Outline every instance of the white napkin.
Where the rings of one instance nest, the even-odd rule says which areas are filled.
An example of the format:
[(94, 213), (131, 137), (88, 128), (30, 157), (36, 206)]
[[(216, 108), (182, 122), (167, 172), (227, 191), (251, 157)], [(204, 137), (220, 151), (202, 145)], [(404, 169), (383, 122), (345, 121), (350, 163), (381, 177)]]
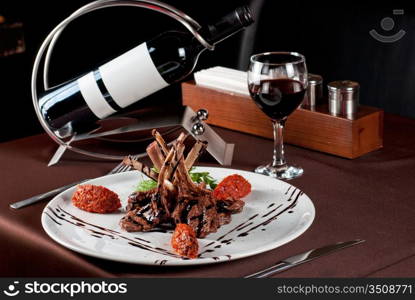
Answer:
[(236, 93), (245, 95), (249, 95), (249, 92), (247, 84), (247, 73), (242, 71), (223, 67), (218, 66), (211, 68), (202, 70), (195, 73), (194, 74), (195, 81), (197, 85), (208, 87), (210, 88), (224, 90), (232, 93)]

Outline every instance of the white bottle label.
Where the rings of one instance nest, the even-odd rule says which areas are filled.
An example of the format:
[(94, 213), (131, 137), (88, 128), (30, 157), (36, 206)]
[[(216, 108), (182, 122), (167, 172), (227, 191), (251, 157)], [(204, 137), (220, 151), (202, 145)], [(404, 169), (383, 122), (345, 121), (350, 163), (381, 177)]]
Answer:
[[(134, 48), (100, 67), (99, 71), (102, 82), (98, 83), (93, 72), (88, 73), (77, 80), (82, 95), (89, 108), (98, 118), (102, 119), (116, 112), (117, 106), (122, 108), (126, 107), (151, 94), (169, 85), (160, 75), (149, 54), (146, 43), (142, 44)], [(104, 87), (102, 86), (103, 81)]]
[(98, 118), (102, 119), (112, 114), (117, 113), (108, 103), (105, 99), (101, 91), (98, 86), (95, 78), (93, 72), (90, 72), (77, 80), (81, 93), (84, 99), (88, 106), (91, 110)]
[(152, 60), (145, 42), (141, 44), (111, 61), (103, 65), (99, 69), (105, 86), (115, 102), (122, 108), (126, 107), (139, 100), (165, 87), (169, 84), (162, 78)]

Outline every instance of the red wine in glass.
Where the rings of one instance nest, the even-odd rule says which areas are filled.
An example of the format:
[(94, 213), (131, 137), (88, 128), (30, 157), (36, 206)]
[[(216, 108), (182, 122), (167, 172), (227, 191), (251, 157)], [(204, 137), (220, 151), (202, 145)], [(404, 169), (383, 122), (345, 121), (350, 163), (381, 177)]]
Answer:
[(257, 84), (253, 83), (249, 84), (249, 89), (251, 96), (259, 108), (269, 117), (274, 120), (282, 120), (289, 116), (301, 103), (303, 100), (306, 89), (302, 83), (293, 79), (285, 78), (280, 78), (278, 79), (272, 79), (262, 80)]
[(302, 175), (304, 171), (301, 167), (286, 162), (283, 140), (283, 131), (286, 119), (300, 105), (303, 100), (308, 83), (307, 78), (307, 69), (304, 56), (295, 52), (266, 52), (251, 56), (249, 65), (247, 82), (251, 97), (256, 104), (272, 121), (274, 140), (274, 145), (272, 162), (264, 165), (258, 166), (254, 172), (280, 179), (290, 179), (298, 177)]

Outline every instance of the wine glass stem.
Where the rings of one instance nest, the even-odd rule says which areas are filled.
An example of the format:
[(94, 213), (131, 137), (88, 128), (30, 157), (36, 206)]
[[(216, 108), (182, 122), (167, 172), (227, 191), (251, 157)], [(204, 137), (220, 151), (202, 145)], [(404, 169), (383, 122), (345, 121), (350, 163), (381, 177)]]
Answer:
[(273, 125), (274, 137), (274, 146), (273, 159), (272, 166), (275, 167), (283, 167), (287, 164), (286, 163), (284, 156), (283, 134), (284, 124), (285, 126), (285, 120), (272, 120)]

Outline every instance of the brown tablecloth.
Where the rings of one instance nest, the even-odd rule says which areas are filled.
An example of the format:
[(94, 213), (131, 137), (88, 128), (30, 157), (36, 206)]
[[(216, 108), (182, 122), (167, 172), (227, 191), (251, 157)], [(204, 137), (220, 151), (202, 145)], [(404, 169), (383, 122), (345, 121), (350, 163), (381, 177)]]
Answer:
[[(114, 162), (91, 162), (88, 158), (66, 153), (63, 162), (49, 168), (45, 165), (57, 147), (45, 134), (0, 144), (1, 185), (0, 234), (0, 276), (109, 276), (168, 277), (240, 277), (271, 265), (279, 260), (311, 248), (358, 238), (366, 239), (366, 243), (327, 256), (276, 275), (280, 277), (312, 277), (415, 276), (415, 120), (385, 115), (384, 148), (354, 160), (348, 160), (296, 147), (286, 146), (287, 159), (304, 167), (305, 173), (301, 178), (289, 181), (310, 196), (316, 206), (316, 218), (310, 229), (293, 241), (274, 250), (248, 258), (220, 264), (194, 267), (152, 267), (119, 263), (84, 256), (67, 249), (52, 241), (43, 230), (40, 223), (41, 212), (44, 206), (44, 202), (16, 211), (9, 208), (9, 203), (79, 180), (103, 175), (114, 166)], [(217, 131), (228, 141), (237, 144), (233, 167), (248, 170), (270, 159), (272, 148), (272, 141), (223, 129)]]

